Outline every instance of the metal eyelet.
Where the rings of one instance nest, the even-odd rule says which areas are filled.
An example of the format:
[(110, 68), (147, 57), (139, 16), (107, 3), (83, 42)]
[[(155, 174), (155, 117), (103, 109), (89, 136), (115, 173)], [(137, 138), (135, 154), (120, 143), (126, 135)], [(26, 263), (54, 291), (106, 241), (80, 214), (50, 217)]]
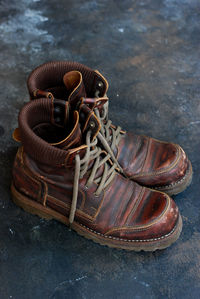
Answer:
[(54, 109), (54, 115), (60, 115), (62, 111), (61, 112), (61, 107), (57, 106), (55, 106)]
[(99, 83), (98, 81), (98, 85), (101, 89), (103, 86), (103, 82), (100, 81)]
[(95, 124), (92, 120), (89, 124), (90, 127), (93, 128), (95, 127)]
[(61, 123), (61, 118), (59, 117), (57, 117), (54, 119), (56, 124), (57, 122), (58, 124)]

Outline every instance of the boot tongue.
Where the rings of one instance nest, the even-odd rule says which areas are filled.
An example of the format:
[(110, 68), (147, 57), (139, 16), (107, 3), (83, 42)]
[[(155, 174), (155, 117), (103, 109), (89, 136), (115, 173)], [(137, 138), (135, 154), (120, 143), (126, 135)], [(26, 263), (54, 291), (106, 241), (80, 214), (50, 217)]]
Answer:
[(72, 109), (72, 110), (76, 109), (78, 104), (80, 103), (81, 99), (86, 97), (86, 93), (85, 88), (82, 77), (82, 75), (80, 72), (76, 71), (70, 71), (65, 74), (63, 78), (63, 81), (69, 93), (68, 101)]
[[(82, 133), (80, 128), (79, 119), (79, 115), (77, 111), (74, 111), (74, 116), (72, 121), (73, 123), (72, 128), (71, 126), (71, 131), (66, 134), (66, 135), (66, 137), (55, 143), (51, 143), (51, 145), (58, 147), (58, 148), (67, 150), (67, 149), (81, 146), (82, 142)], [(61, 130), (65, 130), (64, 126)], [(66, 127), (66, 132), (67, 133), (67, 129)]]
[[(65, 74), (63, 78), (63, 81), (67, 89), (70, 94), (68, 98), (68, 101), (72, 112), (74, 109), (78, 109), (80, 114), (80, 123), (83, 134), (87, 132), (90, 128), (92, 134), (93, 139), (98, 133), (100, 129), (100, 123), (95, 115), (92, 110), (88, 106), (89, 103), (83, 104), (86, 98), (86, 94), (85, 87), (83, 82), (82, 75), (79, 71), (70, 71)], [(96, 105), (92, 102), (93, 107), (92, 108)], [(103, 103), (105, 103), (104, 100)]]
[(106, 95), (105, 96), (100, 98), (96, 97), (92, 98), (88, 98), (86, 92), (82, 77), (82, 74), (78, 71), (70, 71), (65, 74), (63, 78), (63, 81), (67, 90), (69, 95), (68, 97), (68, 101), (72, 110), (77, 109), (78, 109), (79, 104), (82, 103), (86, 104), (90, 109), (98, 108), (100, 112), (103, 108), (104, 104), (107, 103), (108, 99)]

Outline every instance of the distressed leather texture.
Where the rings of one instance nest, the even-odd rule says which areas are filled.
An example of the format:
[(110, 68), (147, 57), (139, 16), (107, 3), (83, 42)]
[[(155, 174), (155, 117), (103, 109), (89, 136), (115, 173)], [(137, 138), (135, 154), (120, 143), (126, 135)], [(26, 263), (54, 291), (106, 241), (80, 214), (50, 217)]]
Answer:
[[(74, 113), (74, 128), (71, 130), (77, 134), (67, 134), (78, 141), (70, 145), (71, 139), (66, 136), (63, 145), (65, 149), (61, 148), (62, 139), (58, 147), (47, 142), (43, 132), (43, 137), (35, 136), (42, 131), (34, 129), (36, 123), (38, 129), (44, 122), (41, 117), (45, 117), (45, 123), (60, 130), (58, 126), (52, 122), (51, 118), (47, 121), (47, 117), (52, 109), (51, 100), (46, 104), (47, 99), (39, 99), (25, 105), (19, 115), (19, 127), (22, 139), (21, 140), (22, 145), (19, 149), (14, 162), (13, 171), (13, 184), (17, 191), (24, 196), (30, 201), (36, 202), (55, 211), (68, 218), (70, 211), (72, 200), (75, 167), (74, 165), (75, 155), (84, 156), (84, 150), (86, 146), (84, 143), (84, 130), (87, 131), (90, 127), (90, 123), (94, 121), (95, 117), (88, 107), (80, 111), (86, 115), (85, 120), (85, 125), (77, 122), (78, 113)], [(166, 236), (171, 233), (176, 226), (179, 219), (179, 212), (177, 207), (173, 200), (166, 194), (143, 187), (116, 172), (114, 177), (108, 186), (98, 196), (94, 195), (98, 185), (94, 181), (90, 187), (86, 187), (86, 183), (92, 166), (93, 161), (90, 161), (90, 165), (87, 172), (79, 181), (77, 206), (74, 221), (88, 228), (88, 235), (90, 230), (112, 238), (118, 238), (128, 240), (140, 240), (147, 241), (151, 239), (155, 241)], [(65, 163), (57, 164), (51, 157), (53, 151), (65, 153)], [(42, 150), (36, 155), (33, 151), (36, 142), (42, 143)], [(37, 105), (39, 105), (41, 114), (33, 114), (32, 106), (36, 112)], [(103, 169), (103, 164), (95, 176), (101, 176)], [(32, 134), (25, 134), (23, 130), (32, 131)], [(29, 118), (33, 118), (32, 122)], [(97, 125), (96, 130), (99, 129)]]
[(129, 132), (123, 135), (115, 151), (117, 158), (125, 173), (129, 177), (135, 181), (143, 185), (150, 186), (163, 186), (171, 184), (180, 180), (184, 177), (189, 166), (189, 161), (185, 153), (182, 148), (178, 145), (171, 143), (163, 142), (150, 137), (138, 135)]
[[(80, 180), (78, 198), (77, 208), (75, 216), (75, 221), (82, 224), (91, 229), (104, 235), (134, 240), (135, 239), (143, 240), (155, 238), (159, 238), (170, 233), (176, 225), (179, 215), (178, 209), (173, 200), (165, 194), (140, 186), (132, 181), (125, 178), (117, 173), (111, 184), (98, 196), (93, 196), (97, 187), (94, 182), (89, 191), (85, 186), (87, 175)], [(13, 170), (13, 179), (15, 188), (30, 199), (50, 208), (67, 217), (69, 216), (73, 187), (73, 182), (74, 170), (73, 166), (57, 168), (42, 164), (35, 161), (20, 148), (15, 160)]]

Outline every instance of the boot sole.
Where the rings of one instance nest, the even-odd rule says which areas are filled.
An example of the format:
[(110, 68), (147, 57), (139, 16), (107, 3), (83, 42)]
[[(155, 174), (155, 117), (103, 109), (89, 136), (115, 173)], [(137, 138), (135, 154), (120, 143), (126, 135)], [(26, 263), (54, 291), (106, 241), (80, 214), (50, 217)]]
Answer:
[(158, 187), (153, 187), (153, 186), (150, 188), (160, 191), (164, 192), (169, 195), (176, 195), (182, 192), (191, 184), (192, 180), (193, 172), (191, 162), (189, 162), (188, 170), (187, 171), (184, 177), (180, 180), (174, 183), (170, 184), (166, 186)]
[[(171, 232), (161, 237), (152, 239), (142, 240), (132, 240), (116, 238), (117, 237), (106, 236), (87, 227), (77, 222), (73, 222), (72, 227), (76, 232), (84, 237), (102, 245), (104, 245), (115, 248), (128, 250), (139, 251), (154, 251), (158, 249), (164, 249), (168, 247), (178, 239), (180, 235), (182, 228), (182, 219), (180, 215), (178, 221), (176, 225)], [(12, 183), (11, 188), (12, 197), (14, 203), (19, 206), (27, 212), (49, 220), (54, 219), (68, 226), (69, 226), (69, 221), (67, 217), (53, 210), (34, 201), (23, 195), (17, 191)]]

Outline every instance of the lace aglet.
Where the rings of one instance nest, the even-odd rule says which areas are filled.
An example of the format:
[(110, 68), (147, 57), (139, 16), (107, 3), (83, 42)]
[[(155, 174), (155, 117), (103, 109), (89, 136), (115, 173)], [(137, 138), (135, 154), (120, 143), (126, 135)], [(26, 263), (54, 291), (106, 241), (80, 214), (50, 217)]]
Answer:
[(73, 223), (69, 222), (69, 226), (68, 230), (71, 231), (72, 229), (72, 224)]

